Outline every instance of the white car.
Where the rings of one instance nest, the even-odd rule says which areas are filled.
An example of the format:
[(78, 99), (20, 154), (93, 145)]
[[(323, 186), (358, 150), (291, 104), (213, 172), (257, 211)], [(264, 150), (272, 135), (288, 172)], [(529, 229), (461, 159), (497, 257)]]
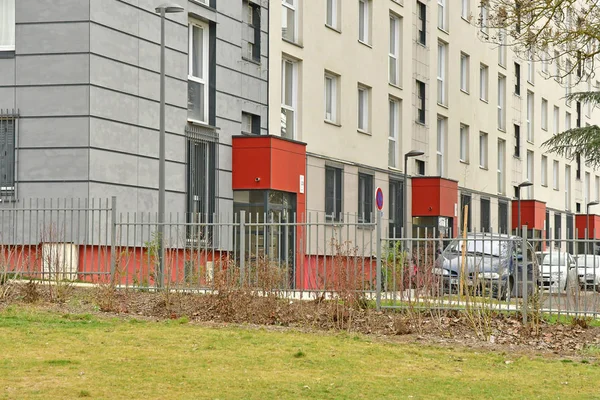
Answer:
[(551, 291), (562, 291), (567, 289), (567, 285), (569, 278), (569, 272), (574, 268), (576, 268), (576, 262), (572, 255), (566, 252), (557, 250), (548, 250), (543, 252), (537, 252), (536, 255), (540, 263), (540, 277), (542, 289), (548, 289)]
[(578, 255), (576, 259), (577, 265), (577, 269), (580, 287), (584, 289), (594, 289), (600, 293), (600, 255)]

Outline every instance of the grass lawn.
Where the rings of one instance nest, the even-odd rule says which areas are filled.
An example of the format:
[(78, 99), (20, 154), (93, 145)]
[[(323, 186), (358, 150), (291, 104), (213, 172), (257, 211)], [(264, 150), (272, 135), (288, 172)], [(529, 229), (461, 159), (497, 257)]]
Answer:
[(32, 308), (12, 306), (0, 313), (0, 399), (68, 399), (73, 398), (120, 399), (287, 399), (306, 398), (329, 399), (363, 398), (367, 399), (438, 398), (466, 399), (539, 398), (543, 399), (600, 398), (598, 387), (599, 366), (593, 360), (588, 362), (522, 357), (497, 353), (371, 341), (368, 337), (342, 333), (325, 334), (232, 327), (215, 328), (191, 324), (184, 320), (149, 322), (82, 315), (63, 315)]

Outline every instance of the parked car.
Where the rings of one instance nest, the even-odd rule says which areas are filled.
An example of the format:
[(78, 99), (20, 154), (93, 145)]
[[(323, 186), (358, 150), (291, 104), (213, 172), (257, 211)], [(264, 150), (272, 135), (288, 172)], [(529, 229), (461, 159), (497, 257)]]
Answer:
[(580, 287), (585, 290), (592, 289), (600, 292), (600, 255), (586, 254), (588, 255), (579, 255), (576, 257), (577, 271), (579, 283)]
[[(461, 275), (463, 243), (465, 252), (464, 283), (470, 290), (474, 290), (476, 294), (486, 294), (488, 290), (494, 298), (504, 300), (514, 297), (521, 297), (523, 292), (523, 267), (522, 238), (510, 235), (481, 233), (483, 234), (467, 234), (466, 239), (458, 238), (452, 241), (438, 258), (433, 272), (439, 275), (443, 283), (444, 293), (458, 293)], [(527, 263), (526, 267), (527, 279), (527, 290), (529, 294), (533, 293), (539, 283), (538, 266), (533, 247), (527, 243)]]
[(552, 291), (558, 291), (567, 290), (567, 287), (569, 279), (570, 271), (576, 267), (576, 262), (572, 255), (566, 252), (558, 250), (548, 250), (543, 252), (537, 252), (536, 255), (541, 260), (540, 264), (541, 286), (544, 289), (548, 289)]

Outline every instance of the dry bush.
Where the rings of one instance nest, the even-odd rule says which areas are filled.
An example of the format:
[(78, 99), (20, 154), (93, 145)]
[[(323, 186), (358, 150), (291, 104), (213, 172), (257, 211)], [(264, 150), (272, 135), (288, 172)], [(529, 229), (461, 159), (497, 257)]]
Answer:
[(26, 284), (20, 285), (19, 290), (19, 294), (22, 300), (27, 303), (33, 303), (38, 302), (41, 296), (38, 283), (30, 279)]

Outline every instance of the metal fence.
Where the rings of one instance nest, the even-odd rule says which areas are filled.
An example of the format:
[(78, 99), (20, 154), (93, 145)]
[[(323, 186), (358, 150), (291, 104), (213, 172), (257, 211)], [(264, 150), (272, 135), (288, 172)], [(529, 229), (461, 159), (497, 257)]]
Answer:
[[(600, 254), (594, 240), (529, 238), (525, 226), (522, 237), (490, 233), (467, 233), (455, 238), (445, 238), (433, 229), (415, 229), (412, 238), (396, 238), (385, 230), (380, 215), (368, 222), (348, 213), (334, 223), (317, 214), (299, 216), (276, 212), (258, 214), (246, 212), (195, 219), (183, 214), (168, 215), (164, 224), (164, 237), (159, 236), (156, 214), (118, 213), (116, 198), (98, 200), (41, 200), (4, 204), (0, 210), (0, 276), (24, 279), (67, 280), (85, 283), (112, 283), (125, 288), (201, 290), (218, 290), (225, 285), (240, 285), (259, 291), (277, 291), (289, 296), (310, 297), (316, 293), (333, 295), (350, 292), (361, 294), (381, 308), (410, 308), (416, 310), (463, 309), (475, 306), (492, 310), (522, 312), (524, 316), (533, 311), (553, 313), (596, 315), (600, 312)], [(164, 257), (160, 257), (161, 240), (164, 245)], [(201, 223), (187, 222), (195, 220), (212, 221)]]

